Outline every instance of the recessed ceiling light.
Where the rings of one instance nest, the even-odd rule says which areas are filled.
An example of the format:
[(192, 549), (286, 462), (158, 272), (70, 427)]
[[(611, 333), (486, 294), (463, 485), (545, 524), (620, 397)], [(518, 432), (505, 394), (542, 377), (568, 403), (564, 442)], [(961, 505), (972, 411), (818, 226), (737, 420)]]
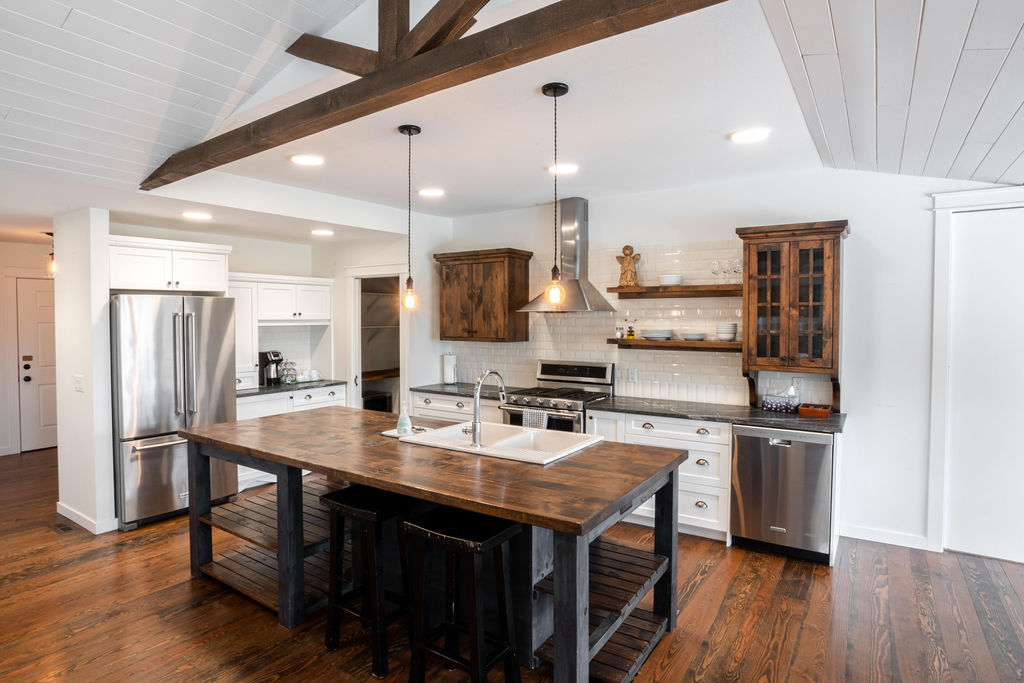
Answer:
[(303, 166), (319, 166), (324, 164), (324, 159), (322, 156), (313, 154), (294, 154), (290, 156), (290, 160), (295, 164)]
[(560, 175), (576, 173), (578, 170), (578, 165), (573, 163), (563, 163), (565, 162), (550, 166), (546, 169), (551, 173)]
[(423, 188), (418, 191), (418, 195), (425, 197), (440, 197), (445, 195), (444, 189), (435, 187), (429, 187), (427, 188)]
[(730, 140), (737, 143), (750, 143), (763, 141), (769, 137), (771, 130), (766, 127), (755, 127), (734, 132), (729, 135)]
[(213, 217), (209, 213), (201, 211), (182, 211), (182, 216), (188, 219), (193, 220), (209, 220)]
[(321, 228), (317, 229), (312, 229), (310, 234), (317, 236), (330, 236), (334, 235), (334, 231), (330, 229)]

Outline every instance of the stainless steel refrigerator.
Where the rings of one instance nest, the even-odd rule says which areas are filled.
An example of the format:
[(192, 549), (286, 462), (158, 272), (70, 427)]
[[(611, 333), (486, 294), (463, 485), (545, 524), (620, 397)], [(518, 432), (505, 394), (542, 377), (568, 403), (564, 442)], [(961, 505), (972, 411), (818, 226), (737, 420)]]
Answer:
[[(120, 294), (110, 298), (116, 501), (120, 529), (133, 529), (140, 523), (188, 508), (187, 443), (176, 435), (178, 429), (236, 420), (235, 374), (234, 298)], [(212, 497), (217, 500), (238, 493), (237, 465), (215, 459), (211, 461)]]

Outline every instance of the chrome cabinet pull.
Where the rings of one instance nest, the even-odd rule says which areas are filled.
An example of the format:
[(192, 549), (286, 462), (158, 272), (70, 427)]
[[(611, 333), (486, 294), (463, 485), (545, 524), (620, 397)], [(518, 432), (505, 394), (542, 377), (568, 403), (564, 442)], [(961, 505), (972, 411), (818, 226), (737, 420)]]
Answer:
[(708, 435), (710, 434), (709, 430), (703, 427), (696, 429), (696, 433), (699, 435)]
[(242, 382), (242, 380), (240, 378), (236, 378), (236, 384), (241, 384)]
[(313, 397), (309, 394), (308, 394), (304, 396), (304, 400), (311, 400), (312, 398)]
[(334, 397), (336, 395), (334, 391), (332, 391), (328, 393), (330, 397)]
[(186, 340), (187, 348), (187, 357), (186, 361), (189, 371), (190, 382), (187, 393), (187, 411), (195, 414), (197, 410), (198, 379), (197, 360), (196, 337), (196, 320), (194, 312), (185, 313), (185, 325), (187, 336)]
[(653, 424), (649, 422), (644, 422), (641, 426), (643, 429), (650, 430), (654, 428)]
[(430, 398), (426, 398), (423, 400), (424, 404), (430, 405), (432, 402)]
[(176, 312), (171, 315), (174, 323), (174, 364), (175, 380), (174, 384), (175, 394), (175, 414), (179, 415), (183, 414), (185, 410), (184, 385), (184, 359), (182, 322), (181, 320), (182, 314)]
[(143, 452), (151, 450), (162, 449), (178, 445), (187, 444), (187, 440), (182, 439), (164, 443), (141, 446), (132, 446), (132, 452)]
[(705, 459), (702, 458), (697, 460), (695, 464), (699, 466), (708, 466), (709, 462)]
[(465, 407), (465, 405), (462, 401), (456, 403), (456, 407), (461, 409)]
[(705, 509), (708, 507), (707, 503), (701, 500), (699, 500), (694, 503), (694, 506), (700, 509)]
[(783, 447), (788, 448), (792, 446), (792, 442), (789, 440), (778, 439), (774, 438), (770, 438), (768, 443), (772, 446)]

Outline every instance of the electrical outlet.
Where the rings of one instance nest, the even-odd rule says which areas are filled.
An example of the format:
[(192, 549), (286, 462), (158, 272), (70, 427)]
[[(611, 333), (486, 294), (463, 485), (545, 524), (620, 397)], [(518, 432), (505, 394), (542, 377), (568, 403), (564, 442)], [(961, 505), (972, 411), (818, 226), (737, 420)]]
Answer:
[(85, 393), (85, 380), (84, 375), (77, 374), (73, 376), (73, 387), (74, 391), (81, 393)]
[(638, 374), (636, 368), (629, 368), (627, 373), (628, 381), (631, 382), (638, 382)]
[(804, 390), (804, 378), (793, 378), (793, 385), (797, 390), (798, 392), (802, 394)]

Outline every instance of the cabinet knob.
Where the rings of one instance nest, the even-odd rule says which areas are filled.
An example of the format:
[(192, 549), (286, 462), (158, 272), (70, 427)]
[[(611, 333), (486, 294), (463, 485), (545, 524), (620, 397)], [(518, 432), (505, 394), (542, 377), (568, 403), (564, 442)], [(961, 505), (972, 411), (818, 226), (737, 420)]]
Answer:
[(23, 379), (24, 382), (31, 382), (31, 377), (26, 375)]
[(180, 281), (174, 281), (176, 282), (174, 284), (176, 288), (180, 286)]
[(240, 378), (236, 378), (236, 384), (241, 384), (242, 382), (242, 380)]
[(301, 317), (302, 315), (302, 314), (300, 311), (298, 314), (298, 317)]
[(465, 405), (462, 401), (456, 403), (456, 407), (461, 409), (465, 407)]
[(23, 369), (26, 370), (27, 370), (31, 369), (31, 365), (27, 363), (23, 365)]
[(709, 462), (705, 459), (702, 458), (697, 460), (695, 464), (699, 466), (705, 467), (709, 465)]
[(642, 428), (646, 430), (650, 430), (654, 428), (653, 424), (649, 422), (646, 422), (641, 425)]
[(701, 509), (705, 509), (708, 507), (707, 503), (701, 500), (697, 500), (694, 504), (695, 507)]
[(336, 395), (334, 391), (332, 391), (328, 393), (330, 397), (334, 397)]
[(696, 430), (696, 434), (701, 435), (709, 435), (710, 433), (708, 429), (706, 428), (701, 427)]
[(592, 416), (588, 416), (588, 420), (593, 421), (594, 419), (594, 417)]
[(260, 364), (256, 363), (255, 362), (254, 367), (258, 368), (260, 366), (258, 365)]
[(167, 281), (167, 286), (169, 289), (172, 285), (172, 281)]
[(430, 398), (426, 398), (423, 400), (424, 404), (430, 405), (432, 402)]
[(293, 317), (296, 317), (297, 315), (294, 311), (292, 314)]

